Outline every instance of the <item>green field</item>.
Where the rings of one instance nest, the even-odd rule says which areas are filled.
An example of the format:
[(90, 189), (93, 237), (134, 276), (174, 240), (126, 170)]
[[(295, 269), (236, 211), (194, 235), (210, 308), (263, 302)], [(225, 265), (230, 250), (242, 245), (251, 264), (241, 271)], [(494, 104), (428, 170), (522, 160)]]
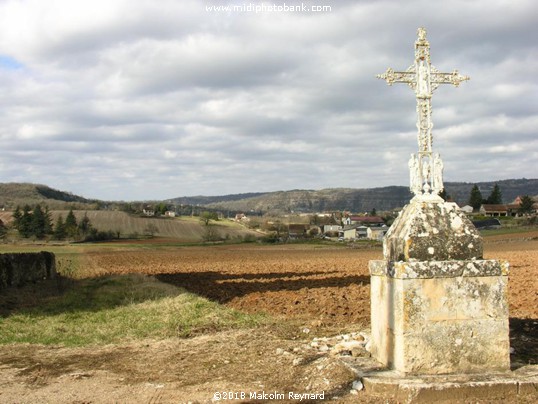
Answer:
[[(235, 328), (248, 328), (258, 326), (268, 320), (263, 314), (249, 315), (220, 305), (176, 287), (158, 281), (145, 275), (129, 274), (86, 279), (68, 283), (66, 293), (58, 294), (53, 280), (47, 285), (42, 284), (38, 287), (29, 286), (3, 297), (0, 302), (0, 344), (24, 343), (39, 344), (51, 344), (67, 346), (101, 345), (148, 338), (155, 339), (164, 339), (174, 337), (188, 337), (210, 331), (217, 331)], [(19, 303), (18, 307), (9, 309), (15, 300)]]

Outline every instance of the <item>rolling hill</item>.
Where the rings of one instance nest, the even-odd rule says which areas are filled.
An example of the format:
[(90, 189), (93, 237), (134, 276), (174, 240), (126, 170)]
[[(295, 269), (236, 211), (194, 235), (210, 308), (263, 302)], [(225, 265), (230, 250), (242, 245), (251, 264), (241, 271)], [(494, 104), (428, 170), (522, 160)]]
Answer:
[(225, 211), (233, 211), (256, 212), (263, 214), (303, 213), (346, 210), (355, 212), (370, 211), (374, 208), (378, 210), (388, 210), (405, 205), (412, 197), (407, 187), (389, 187), (370, 189), (347, 189), (343, 188), (331, 189), (325, 189), (317, 191), (309, 190), (297, 190), (273, 192), (245, 199), (213, 202), (203, 205), (209, 208)]
[(100, 201), (87, 199), (83, 197), (75, 195), (71, 193), (57, 190), (41, 184), (21, 183), (0, 183), (0, 207), (4, 207), (11, 209), (17, 206), (23, 206), (27, 204), (32, 206), (39, 203), (48, 206), (52, 209), (60, 209), (68, 205), (89, 209)]
[[(156, 229), (155, 236), (167, 238), (172, 238), (182, 242), (200, 242), (206, 234), (207, 229), (196, 217), (166, 218), (154, 218), (133, 216), (121, 211), (91, 210), (84, 210), (73, 211), (78, 222), (87, 214), (93, 227), (101, 231), (111, 231), (115, 233), (120, 233), (121, 237), (141, 236), (144, 235), (149, 224), (154, 225)], [(221, 220), (212, 223), (214, 230), (219, 237), (231, 239), (239, 238), (243, 238), (248, 235), (260, 237), (259, 233), (257, 233), (229, 220)], [(55, 223), (60, 215), (65, 219), (68, 213), (68, 210), (54, 210), (50, 212), (53, 224)], [(4, 223), (8, 224), (13, 220), (11, 211), (0, 211), (0, 220)]]
[[(358, 189), (340, 188), (317, 190), (297, 190), (272, 192), (243, 197), (246, 194), (208, 197), (203, 197), (203, 206), (223, 211), (240, 212), (255, 212), (263, 214), (278, 214), (294, 212), (303, 212), (307, 213), (338, 210), (346, 210), (354, 212), (368, 212), (375, 208), (379, 211), (396, 209), (408, 203), (412, 196), (408, 187), (400, 186), (391, 186), (369, 189)], [(513, 179), (509, 180), (482, 182), (476, 183), (479, 187), (484, 198), (488, 197), (495, 184), (499, 184), (505, 203), (512, 202), (518, 195), (538, 195), (538, 179)], [(447, 192), (455, 202), (463, 206), (467, 203), (471, 190), (475, 183), (455, 182), (446, 182), (445, 187)], [(194, 204), (201, 201), (201, 197), (183, 197), (170, 200), (175, 203)]]
[[(303, 212), (307, 213), (348, 210), (354, 212), (368, 212), (375, 208), (379, 211), (390, 210), (406, 205), (412, 196), (407, 186), (391, 186), (367, 189), (336, 188), (317, 190), (297, 190), (260, 193), (246, 193), (215, 196), (176, 197), (165, 202), (176, 205), (192, 205), (232, 214), (236, 212), (256, 212), (260, 214), (281, 214), (293, 212), (298, 213)], [(106, 205), (114, 205), (114, 202), (92, 200), (66, 192), (56, 190), (44, 185), (10, 183), (0, 184), (0, 208), (4, 207), (9, 210), (25, 204), (34, 205), (38, 202), (52, 210), (68, 209), (72, 207), (81, 210), (93, 210)], [(488, 197), (494, 185), (498, 184), (502, 192), (504, 202), (510, 203), (519, 195), (538, 196), (538, 179), (511, 179), (477, 183), (484, 198)], [(476, 183), (457, 182), (446, 182), (445, 187), (448, 194), (460, 205), (466, 205), (471, 189)]]
[[(160, 237), (173, 238), (183, 242), (198, 242), (203, 239), (207, 228), (196, 218), (187, 217), (175, 218), (162, 218), (138, 217), (119, 211), (95, 211), (74, 211), (78, 222), (86, 214), (94, 227), (100, 230), (118, 232), (124, 237), (129, 236), (134, 234), (143, 235), (148, 225), (151, 224), (155, 226), (157, 230), (155, 235)], [(224, 238), (234, 238), (243, 237), (248, 234), (255, 235), (257, 234), (238, 224), (225, 220), (220, 220), (222, 221), (212, 222), (217, 233)], [(68, 211), (53, 211), (52, 216), (53, 222), (61, 214), (64, 219), (67, 215)]]

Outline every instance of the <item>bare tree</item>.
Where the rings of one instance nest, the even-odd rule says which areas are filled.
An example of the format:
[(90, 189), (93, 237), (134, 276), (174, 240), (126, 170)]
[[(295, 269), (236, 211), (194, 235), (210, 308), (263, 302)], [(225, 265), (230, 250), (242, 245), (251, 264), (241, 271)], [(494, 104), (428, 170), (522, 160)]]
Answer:
[(155, 234), (157, 234), (159, 233), (159, 229), (158, 228), (155, 224), (151, 223), (149, 223), (144, 229), (144, 234), (149, 237), (153, 238)]

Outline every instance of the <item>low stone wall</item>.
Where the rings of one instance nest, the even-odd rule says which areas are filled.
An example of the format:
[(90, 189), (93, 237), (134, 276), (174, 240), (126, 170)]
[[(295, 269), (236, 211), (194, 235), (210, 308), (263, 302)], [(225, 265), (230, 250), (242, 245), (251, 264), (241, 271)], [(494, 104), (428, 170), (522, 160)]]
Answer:
[(14, 253), (0, 254), (0, 290), (13, 286), (18, 287), (30, 282), (34, 282), (45, 279), (52, 279), (56, 277), (56, 270), (55, 255), (50, 252), (43, 251), (36, 253)]

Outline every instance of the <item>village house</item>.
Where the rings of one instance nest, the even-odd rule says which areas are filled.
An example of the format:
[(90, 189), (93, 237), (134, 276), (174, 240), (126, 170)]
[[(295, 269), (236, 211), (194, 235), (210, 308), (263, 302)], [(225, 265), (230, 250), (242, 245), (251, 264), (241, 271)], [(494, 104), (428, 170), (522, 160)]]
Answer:
[(344, 227), (341, 233), (340, 232), (341, 236), (344, 240), (354, 240), (358, 238), (357, 235), (357, 228), (361, 226), (360, 225), (352, 224), (344, 226)]
[(155, 216), (155, 211), (152, 206), (148, 205), (146, 205), (143, 209), (143, 214), (146, 216), (150, 217)]
[(340, 238), (347, 240), (363, 239), (366, 238), (376, 240), (381, 240), (388, 230), (388, 228), (381, 217), (377, 216), (370, 216), (352, 215), (348, 214), (343, 217), (342, 222), (344, 226), (340, 233)]
[(369, 227), (365, 226), (360, 226), (356, 228), (356, 237), (360, 239), (367, 238), (368, 238), (368, 231)]
[(370, 227), (358, 224), (353, 224), (344, 227), (340, 233), (340, 237), (344, 240), (370, 239), (375, 240), (381, 240), (389, 229), (386, 225), (380, 226), (374, 226)]
[(367, 227), (367, 238), (373, 240), (382, 240), (389, 228), (388, 226), (384, 225), (383, 226), (369, 227)]
[(340, 232), (343, 228), (341, 225), (331, 224), (327, 224), (323, 226), (323, 233), (326, 234), (332, 232), (336, 232), (336, 233)]
[(237, 215), (236, 213), (234, 220), (237, 222), (249, 222), (250, 220), (246, 215), (242, 213), (238, 213)]
[(343, 225), (352, 225), (356, 224), (368, 226), (380, 226), (384, 224), (383, 218), (376, 216), (347, 216), (342, 219)]
[(479, 211), (483, 215), (493, 217), (512, 216), (516, 216), (520, 205), (510, 204), (482, 204)]

